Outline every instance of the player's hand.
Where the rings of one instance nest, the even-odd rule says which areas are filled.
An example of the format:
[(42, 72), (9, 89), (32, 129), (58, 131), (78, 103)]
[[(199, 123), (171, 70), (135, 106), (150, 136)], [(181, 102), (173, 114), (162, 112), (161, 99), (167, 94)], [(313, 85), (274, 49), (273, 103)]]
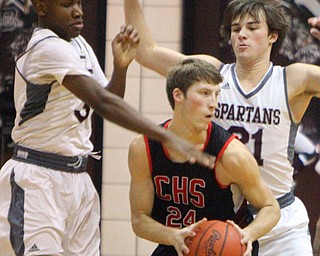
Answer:
[(208, 220), (205, 218), (203, 218), (203, 219), (189, 226), (182, 229), (177, 229), (174, 231), (175, 233), (173, 237), (173, 246), (174, 246), (176, 251), (177, 251), (178, 256), (181, 256), (188, 255), (189, 251), (189, 250), (185, 242), (186, 238), (189, 237), (194, 237), (196, 234), (196, 232), (194, 231), (198, 225)]
[(227, 220), (227, 222), (233, 226), (239, 233), (241, 236), (241, 243), (242, 245), (246, 245), (246, 250), (243, 256), (251, 256), (252, 248), (252, 242), (249, 238), (249, 237), (243, 229), (242, 229), (236, 224), (232, 221), (231, 220)]
[(311, 27), (310, 31), (311, 35), (320, 41), (320, 17), (313, 17), (308, 19), (308, 23)]
[(171, 132), (170, 132), (166, 134), (168, 135), (167, 139), (164, 143), (169, 151), (171, 159), (174, 162), (188, 162), (192, 164), (197, 163), (202, 165), (211, 169), (213, 169), (215, 164), (215, 157), (209, 154), (205, 153), (198, 149), (196, 147), (194, 144), (188, 142), (177, 135)]
[(131, 25), (127, 25), (129, 26), (122, 25), (120, 31), (117, 35), (112, 42), (112, 50), (114, 58), (114, 62), (115, 66), (117, 66), (121, 68), (126, 68), (132, 61), (135, 58), (139, 44), (140, 39), (138, 33), (137, 29), (136, 29)]

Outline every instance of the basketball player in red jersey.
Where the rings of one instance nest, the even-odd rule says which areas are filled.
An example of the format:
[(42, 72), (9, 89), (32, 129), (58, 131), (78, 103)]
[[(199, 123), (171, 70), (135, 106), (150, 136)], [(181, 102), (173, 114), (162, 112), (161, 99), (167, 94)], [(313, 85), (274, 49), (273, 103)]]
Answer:
[[(173, 111), (173, 118), (164, 122), (162, 126), (192, 143), (196, 144), (198, 148), (216, 158), (214, 169), (189, 164), (183, 159), (178, 159), (173, 152), (164, 145), (142, 135), (138, 136), (132, 143), (129, 150), (129, 166), (131, 177), (130, 195), (132, 226), (135, 233), (143, 238), (160, 244), (153, 253), (152, 256), (181, 256), (189, 251), (185, 243), (186, 237), (195, 235), (193, 229), (206, 218), (210, 220), (216, 219), (225, 221), (231, 220), (245, 226), (242, 230), (235, 224), (242, 237), (242, 243), (247, 245), (245, 256), (251, 255), (252, 242), (270, 231), (279, 219), (279, 205), (260, 175), (257, 163), (245, 146), (233, 135), (215, 123), (211, 121), (218, 103), (217, 98), (220, 91), (219, 83), (223, 80), (214, 66), (202, 60), (192, 59), (187, 59), (172, 68), (167, 76), (167, 95)], [(258, 210), (257, 218), (248, 225), (249, 216), (247, 212), (240, 217), (236, 213), (244, 201), (243, 196)]]

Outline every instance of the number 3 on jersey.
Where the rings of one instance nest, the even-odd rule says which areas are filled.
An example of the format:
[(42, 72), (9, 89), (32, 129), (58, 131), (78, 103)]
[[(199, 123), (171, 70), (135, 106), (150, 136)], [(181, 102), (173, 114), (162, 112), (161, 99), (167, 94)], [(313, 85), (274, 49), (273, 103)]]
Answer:
[(73, 111), (75, 112), (75, 115), (81, 124), (85, 119), (87, 119), (88, 118), (90, 110), (90, 107), (86, 104), (85, 103), (83, 107), (80, 111), (78, 110)]

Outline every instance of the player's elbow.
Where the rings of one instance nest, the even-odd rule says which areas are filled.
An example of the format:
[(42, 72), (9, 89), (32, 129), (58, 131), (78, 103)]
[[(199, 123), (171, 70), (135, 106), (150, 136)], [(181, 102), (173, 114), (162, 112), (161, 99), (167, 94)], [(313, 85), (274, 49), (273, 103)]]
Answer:
[(131, 225), (132, 229), (135, 234), (136, 235), (140, 237), (143, 237), (143, 233), (142, 231), (143, 227), (142, 229), (143, 222), (141, 214), (132, 214), (131, 217)]
[(143, 42), (141, 42), (136, 55), (135, 58), (136, 61), (143, 66), (146, 66), (147, 68), (151, 68), (154, 63), (156, 63), (156, 58), (158, 46), (154, 43), (143, 44)]
[(280, 207), (278, 202), (275, 198), (272, 205), (271, 205), (273, 212), (274, 221), (274, 225), (276, 225), (280, 219), (281, 217)]

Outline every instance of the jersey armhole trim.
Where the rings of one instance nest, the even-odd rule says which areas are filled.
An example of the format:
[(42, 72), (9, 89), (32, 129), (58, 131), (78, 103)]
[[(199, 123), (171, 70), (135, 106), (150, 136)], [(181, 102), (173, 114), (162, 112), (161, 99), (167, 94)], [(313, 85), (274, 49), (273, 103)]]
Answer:
[(283, 70), (283, 79), (284, 91), (286, 103), (287, 108), (290, 119), (293, 124), (298, 125), (298, 123), (296, 123), (293, 119), (292, 114), (289, 103), (288, 94), (288, 89), (286, 75), (286, 67), (284, 67)]
[[(233, 139), (238, 139), (238, 137), (236, 135), (232, 134), (223, 146), (218, 155), (215, 162), (217, 163), (219, 161), (223, 154), (226, 149), (229, 145)], [(217, 182), (220, 187), (220, 188), (225, 189), (229, 187), (231, 185), (229, 184), (230, 185), (225, 185), (221, 184), (219, 180), (216, 175), (215, 166), (214, 168), (214, 172), (215, 178)]]

